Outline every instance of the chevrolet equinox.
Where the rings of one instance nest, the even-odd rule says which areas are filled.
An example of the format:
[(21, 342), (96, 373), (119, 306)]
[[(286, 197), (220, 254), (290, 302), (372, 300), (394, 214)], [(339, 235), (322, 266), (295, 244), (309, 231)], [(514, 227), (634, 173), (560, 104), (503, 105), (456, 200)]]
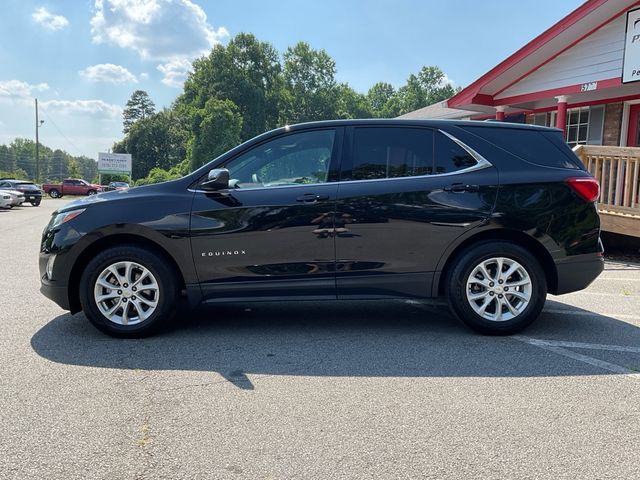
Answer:
[(64, 309), (83, 313), (96, 328), (115, 337), (138, 337), (151, 334), (175, 316), (178, 306), (232, 302), (279, 301), (287, 299), (324, 300), (446, 297), (454, 316), (473, 329), (484, 334), (511, 334), (522, 330), (540, 315), (547, 293), (562, 294), (586, 288), (603, 270), (603, 251), (597, 205), (599, 186), (564, 141), (561, 130), (496, 122), (405, 120), (348, 120), (309, 123), (280, 128), (245, 142), (181, 179), (159, 184), (109, 192), (71, 202), (55, 212), (43, 233), (39, 262), (42, 292)]

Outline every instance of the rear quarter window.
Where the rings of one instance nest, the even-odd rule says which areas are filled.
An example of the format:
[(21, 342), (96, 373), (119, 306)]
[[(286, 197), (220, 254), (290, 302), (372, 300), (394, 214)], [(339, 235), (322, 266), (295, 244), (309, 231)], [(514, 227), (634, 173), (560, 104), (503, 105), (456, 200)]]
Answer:
[(561, 132), (538, 130), (503, 128), (473, 127), (465, 127), (466, 130), (503, 149), (529, 163), (548, 167), (578, 169), (583, 168), (580, 161), (566, 144), (563, 139)]

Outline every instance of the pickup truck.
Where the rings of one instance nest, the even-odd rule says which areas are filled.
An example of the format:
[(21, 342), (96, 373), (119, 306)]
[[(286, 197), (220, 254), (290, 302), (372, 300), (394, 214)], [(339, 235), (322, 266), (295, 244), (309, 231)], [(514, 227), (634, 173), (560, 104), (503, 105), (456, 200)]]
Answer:
[(42, 190), (53, 198), (58, 198), (64, 195), (93, 195), (103, 191), (102, 185), (91, 184), (81, 179), (66, 179), (60, 184), (42, 184)]

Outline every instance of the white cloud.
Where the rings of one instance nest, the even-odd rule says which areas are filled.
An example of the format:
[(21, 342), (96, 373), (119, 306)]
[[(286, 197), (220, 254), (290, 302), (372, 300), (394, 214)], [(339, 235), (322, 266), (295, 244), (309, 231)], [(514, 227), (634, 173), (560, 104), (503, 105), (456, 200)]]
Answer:
[(32, 17), (35, 22), (43, 26), (47, 29), (52, 31), (56, 31), (61, 29), (69, 25), (69, 21), (64, 16), (60, 15), (55, 15), (50, 12), (44, 7), (39, 7), (32, 13)]
[(139, 75), (140, 78), (145, 80), (149, 78), (149, 74), (145, 72), (144, 72)]
[(191, 61), (185, 58), (176, 58), (166, 63), (158, 65), (157, 68), (164, 76), (162, 83), (168, 86), (178, 88), (182, 87), (183, 83), (191, 69)]
[(454, 88), (455, 86), (455, 81), (448, 77), (448, 76), (445, 72), (443, 76), (443, 77), (438, 86), (441, 87), (443, 87), (449, 84), (451, 84)]
[(87, 116), (97, 118), (114, 118), (119, 116), (122, 112), (121, 106), (107, 103), (101, 100), (48, 100), (40, 103), (46, 110), (65, 115), (74, 115)]
[(90, 66), (79, 72), (80, 75), (92, 81), (100, 82), (104, 82), (116, 84), (137, 83), (137, 78), (130, 72), (126, 68), (119, 65), (111, 64), (99, 64)]
[(180, 80), (184, 75), (184, 63), (204, 54), (229, 33), (223, 26), (215, 30), (208, 22), (206, 14), (201, 7), (189, 0), (95, 0), (95, 13), (91, 20), (91, 30), (94, 42), (110, 44), (136, 51), (142, 59), (163, 63), (158, 69), (165, 74), (164, 83), (173, 86), (179, 85)]
[(18, 80), (9, 80), (5, 81), (0, 81), (0, 98), (26, 99), (32, 96), (36, 92), (40, 92), (48, 90), (50, 88), (47, 83), (31, 84)]

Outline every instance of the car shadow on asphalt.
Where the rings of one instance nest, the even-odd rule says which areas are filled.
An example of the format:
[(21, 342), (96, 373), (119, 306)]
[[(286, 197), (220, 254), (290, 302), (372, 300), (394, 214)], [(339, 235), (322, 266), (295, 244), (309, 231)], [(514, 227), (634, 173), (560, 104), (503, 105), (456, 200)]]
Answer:
[[(595, 366), (573, 361), (510, 337), (493, 337), (477, 335), (458, 323), (445, 307), (425, 303), (400, 301), (378, 301), (374, 302), (292, 302), (285, 304), (269, 303), (207, 307), (181, 316), (175, 326), (154, 337), (134, 340), (113, 339), (95, 330), (82, 314), (58, 316), (37, 331), (31, 339), (32, 348), (43, 358), (63, 364), (117, 369), (210, 371), (218, 373), (241, 389), (254, 389), (248, 375), (279, 375), (377, 377), (533, 377), (613, 374)], [(607, 332), (607, 339), (613, 336), (640, 345), (640, 328), (621, 321), (548, 300), (541, 318), (524, 334), (541, 338), (553, 336), (571, 340), (582, 332)], [(572, 310), (576, 314), (562, 314), (557, 310)]]

